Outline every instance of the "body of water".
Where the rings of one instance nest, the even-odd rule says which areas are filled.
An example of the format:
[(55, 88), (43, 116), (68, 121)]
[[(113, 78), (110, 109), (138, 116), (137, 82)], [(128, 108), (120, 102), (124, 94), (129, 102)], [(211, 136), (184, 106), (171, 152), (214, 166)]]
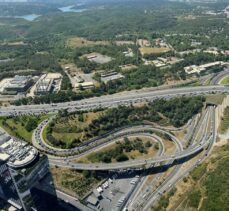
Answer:
[(74, 9), (74, 5), (70, 6), (68, 6), (59, 8), (57, 8), (63, 12), (82, 12), (88, 10), (86, 9)]
[(24, 19), (28, 21), (33, 21), (37, 18), (41, 16), (42, 15), (31, 14), (27, 14), (29, 15), (19, 16), (14, 16), (14, 18), (20, 18)]
[(0, 16), (0, 18), (19, 18), (24, 19), (28, 21), (32, 21), (41, 16), (42, 15), (31, 14), (27, 14), (29, 15), (19, 16)]
[[(31, 14), (27, 14), (29, 15), (19, 16), (0, 16), (1, 17), (8, 18), (6, 17), (11, 18), (20, 18), (24, 19), (28, 21), (33, 21), (37, 18), (41, 16), (42, 15)], [(58, 8), (61, 12), (75, 12), (79, 13), (88, 10), (86, 9), (74, 9), (75, 6), (73, 5), (71, 6), (69, 6)]]

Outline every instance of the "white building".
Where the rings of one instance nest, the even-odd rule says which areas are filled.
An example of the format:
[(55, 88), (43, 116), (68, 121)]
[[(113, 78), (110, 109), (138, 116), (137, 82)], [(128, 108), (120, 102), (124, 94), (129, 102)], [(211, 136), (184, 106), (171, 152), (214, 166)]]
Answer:
[(203, 71), (205, 71), (212, 67), (221, 66), (225, 65), (225, 63), (221, 61), (217, 61), (217, 62), (208, 63), (203, 65), (197, 66), (198, 65), (193, 65), (186, 67), (184, 67), (185, 72), (188, 74), (198, 74)]

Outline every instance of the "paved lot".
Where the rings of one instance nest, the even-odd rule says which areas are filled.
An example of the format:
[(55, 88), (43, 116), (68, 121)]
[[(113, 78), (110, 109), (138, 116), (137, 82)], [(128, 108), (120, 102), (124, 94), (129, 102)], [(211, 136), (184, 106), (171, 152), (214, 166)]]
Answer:
[(112, 59), (111, 57), (97, 53), (90, 53), (92, 54), (85, 55), (88, 59), (90, 61), (97, 62), (95, 63), (102, 64), (107, 63), (111, 61)]
[[(136, 175), (136, 173), (128, 171), (129, 172), (125, 171), (117, 173), (110, 177), (111, 180), (112, 178), (112, 183), (108, 178), (109, 187), (105, 188), (103, 188), (102, 197), (102, 198), (99, 202), (99, 209), (97, 210), (101, 210), (108, 211), (106, 210), (115, 211), (121, 210), (125, 201), (125, 200), (118, 206), (117, 206), (119, 201), (123, 198), (127, 199), (132, 190), (133, 190), (138, 183), (139, 179), (140, 179), (138, 175)], [(136, 182), (135, 184), (131, 184), (131, 180), (132, 181), (135, 180)], [(102, 186), (103, 185), (99, 186), (102, 187)]]

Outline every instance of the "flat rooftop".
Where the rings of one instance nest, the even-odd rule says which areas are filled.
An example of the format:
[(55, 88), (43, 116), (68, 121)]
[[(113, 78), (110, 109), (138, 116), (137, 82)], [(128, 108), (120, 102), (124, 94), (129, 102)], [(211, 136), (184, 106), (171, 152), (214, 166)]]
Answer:
[(28, 165), (33, 161), (34, 161), (38, 154), (38, 151), (33, 147), (29, 145), (25, 142), (14, 138), (9, 136), (6, 132), (1, 129), (0, 130), (0, 139), (2, 136), (7, 137), (8, 137), (5, 142), (0, 144), (0, 151), (1, 151), (0, 155), (0, 159), (6, 161), (8, 165), (14, 168), (19, 168), (24, 167)]
[(0, 93), (3, 92), (4, 92), (5, 88), (10, 82), (12, 79), (13, 78), (4, 78), (6, 79), (2, 79), (0, 82)]
[(47, 79), (52, 79), (56, 80), (57, 79), (61, 79), (62, 77), (63, 76), (59, 73), (48, 73), (46, 76)]
[(8, 160), (10, 156), (9, 155), (4, 153), (0, 153), (0, 160), (3, 161), (7, 161)]
[(124, 76), (120, 73), (115, 72), (111, 72), (106, 75), (104, 74), (101, 75), (101, 79), (105, 84), (109, 82), (110, 81), (112, 81), (124, 78)]
[(36, 86), (36, 91), (40, 92), (38, 91), (49, 92), (51, 90), (53, 82), (53, 79), (45, 78), (40, 81), (39, 82)]
[(28, 83), (32, 78), (32, 76), (19, 76), (17, 75), (13, 78), (12, 79), (7, 85), (7, 88), (12, 88), (17, 87), (15, 88), (19, 87), (18, 88), (26, 86)]

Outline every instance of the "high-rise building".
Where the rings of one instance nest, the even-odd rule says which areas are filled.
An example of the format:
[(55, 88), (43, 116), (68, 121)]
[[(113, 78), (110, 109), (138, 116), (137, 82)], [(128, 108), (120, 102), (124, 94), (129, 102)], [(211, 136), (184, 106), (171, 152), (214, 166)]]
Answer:
[(25, 142), (11, 137), (0, 129), (0, 197), (5, 200), (19, 210), (41, 210), (37, 206), (37, 200), (36, 196), (32, 192), (32, 190), (39, 182), (49, 171), (48, 160), (46, 156), (39, 153), (36, 149)]

